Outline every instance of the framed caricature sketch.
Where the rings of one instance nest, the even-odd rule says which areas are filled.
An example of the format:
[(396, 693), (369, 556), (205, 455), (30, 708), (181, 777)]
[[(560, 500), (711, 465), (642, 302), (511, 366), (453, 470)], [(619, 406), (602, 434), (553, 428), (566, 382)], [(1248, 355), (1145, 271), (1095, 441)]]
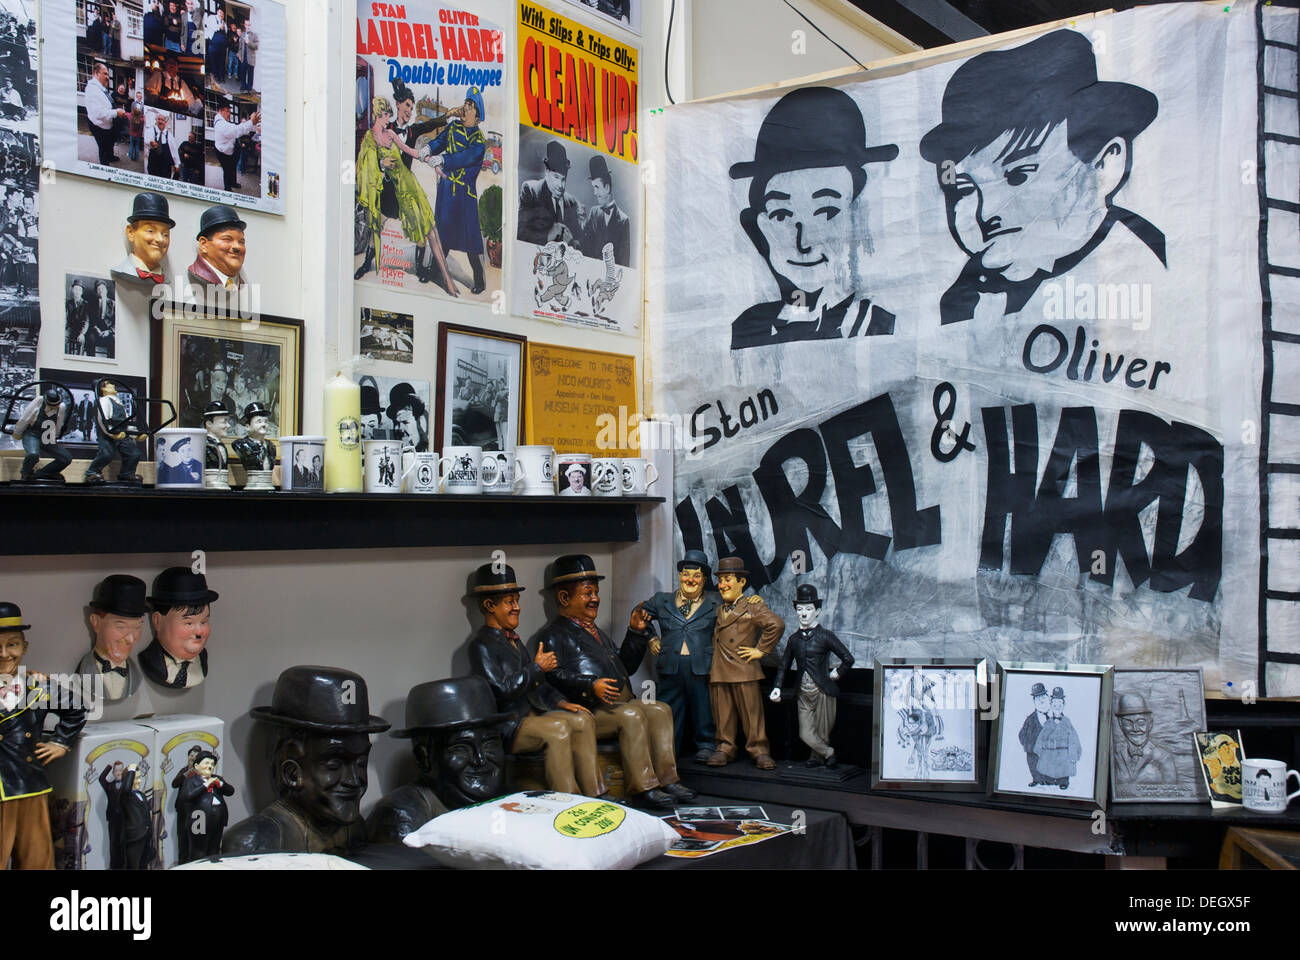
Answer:
[(510, 450), (523, 440), (523, 400), (525, 381), (525, 337), (442, 322), (439, 327), (435, 437), (438, 451), (454, 444), (480, 446), (485, 451)]
[(871, 789), (969, 791), (985, 790), (987, 727), (978, 716), (992, 707), (987, 682), (987, 661), (979, 659), (896, 659), (875, 661)]
[(1208, 799), (1200, 771), (1200, 762), (1192, 734), (1206, 730), (1202, 669), (1117, 669), (1114, 674), (1111, 767), (1111, 799), (1116, 802), (1203, 802)]
[(1005, 799), (1033, 798), (1047, 804), (1090, 808), (1106, 806), (1114, 668), (1109, 665), (1056, 664), (1016, 661), (998, 661), (999, 709), (991, 734), (988, 795)]

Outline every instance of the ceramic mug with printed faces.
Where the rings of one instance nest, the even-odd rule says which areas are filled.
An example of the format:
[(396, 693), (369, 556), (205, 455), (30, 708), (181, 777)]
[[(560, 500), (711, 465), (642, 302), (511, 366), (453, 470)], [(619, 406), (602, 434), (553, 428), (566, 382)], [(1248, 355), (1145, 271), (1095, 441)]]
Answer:
[(1286, 789), (1290, 778), (1295, 778), (1300, 786), (1300, 772), (1289, 769), (1283, 761), (1266, 759), (1242, 759), (1242, 804), (1248, 810), (1267, 813), (1284, 813), (1290, 800), (1300, 795), (1300, 788), (1287, 794)]
[(588, 454), (574, 453), (555, 453), (555, 471), (557, 491), (560, 496), (579, 496), (588, 497), (592, 495), (591, 484), (592, 457)]
[(410, 494), (430, 495), (438, 492), (441, 483), (440, 468), (446, 461), (444, 457), (441, 461), (437, 453), (429, 452), (416, 452), (408, 449), (403, 452), (401, 485), (404, 492)]
[(651, 462), (643, 458), (623, 458), (621, 471), (623, 494), (631, 496), (644, 496), (648, 494), (648, 488), (658, 480), (658, 471)]
[(555, 489), (553, 467), (554, 448), (547, 445), (526, 445), (516, 447), (516, 458), (518, 462), (518, 478), (522, 481), (524, 495), (554, 495)]
[(371, 439), (363, 441), (365, 469), (365, 492), (373, 494), (395, 494), (401, 492), (402, 442), (396, 439)]
[(597, 497), (619, 497), (623, 496), (622, 481), (622, 458), (599, 457), (592, 460), (592, 487), (593, 495)]

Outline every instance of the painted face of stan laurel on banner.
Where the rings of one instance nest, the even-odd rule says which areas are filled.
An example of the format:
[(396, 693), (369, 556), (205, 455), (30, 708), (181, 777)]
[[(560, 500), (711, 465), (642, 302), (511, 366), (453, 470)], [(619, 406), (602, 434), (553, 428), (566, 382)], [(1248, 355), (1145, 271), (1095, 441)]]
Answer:
[[(645, 134), (657, 171), (647, 190), (647, 295), (656, 409), (681, 424), (674, 492), (679, 548), (742, 556), (755, 587), (778, 609), (809, 576), (825, 588), (831, 628), (859, 657), (993, 657), (1039, 661), (1203, 667), (1207, 689), (1300, 694), (1297, 603), (1283, 599), (1300, 589), (1300, 551), (1265, 528), (1300, 524), (1265, 512), (1297, 488), (1283, 472), (1261, 484), (1260, 463), (1300, 461), (1300, 426), (1274, 416), (1263, 432), (1261, 399), (1269, 389), (1270, 411), (1300, 406), (1300, 351), (1264, 332), (1289, 328), (1300, 241), (1265, 197), (1294, 197), (1300, 162), (1295, 116), (1269, 107), (1266, 94), (1287, 72), (1261, 52), (1266, 38), (1295, 43), (1296, 11), (1171, 5), (1106, 16), (932, 66), (732, 100), (670, 107)], [(1261, 216), (1269, 225), (1264, 269), (1273, 309), (1259, 296)], [(1261, 109), (1273, 141), (1266, 151), (1256, 129)], [(1261, 582), (1262, 538), (1269, 580)]]

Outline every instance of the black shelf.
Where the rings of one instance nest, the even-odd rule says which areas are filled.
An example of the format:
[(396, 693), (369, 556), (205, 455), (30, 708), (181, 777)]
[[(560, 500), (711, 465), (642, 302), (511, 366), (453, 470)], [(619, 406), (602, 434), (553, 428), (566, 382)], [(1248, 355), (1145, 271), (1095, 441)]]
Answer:
[(639, 512), (642, 505), (664, 503), (664, 497), (574, 498), (554, 496), (303, 494), (280, 492), (252, 492), (91, 489), (75, 486), (38, 490), (0, 486), (0, 511), (5, 518), (0, 555), (17, 556), (73, 554), (291, 550), (635, 542), (639, 537)]

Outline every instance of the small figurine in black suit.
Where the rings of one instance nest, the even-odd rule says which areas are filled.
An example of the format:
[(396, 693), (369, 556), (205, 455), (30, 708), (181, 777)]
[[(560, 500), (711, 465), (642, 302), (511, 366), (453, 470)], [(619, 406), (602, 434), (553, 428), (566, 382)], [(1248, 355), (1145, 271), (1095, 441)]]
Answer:
[(173, 567), (165, 570), (154, 580), (154, 595), (147, 598), (153, 611), (150, 617), (155, 639), (139, 656), (140, 664), (150, 682), (171, 688), (182, 689), (198, 686), (206, 679), (207, 667), (206, 645), (210, 636), (210, 606), (220, 595), (208, 589), (205, 576), (186, 567)]
[[(155, 859), (156, 847), (154, 842), (152, 809), (147, 790), (146, 773), (137, 769), (137, 764), (131, 764), (127, 768), (116, 795), (118, 814), (116, 825), (120, 838), (115, 846), (120, 846), (123, 869), (137, 870), (148, 869)], [(110, 822), (110, 831), (114, 828)]]
[[(839, 690), (836, 683), (842, 671), (850, 669), (855, 659), (835, 634), (818, 624), (822, 602), (814, 585), (802, 584), (797, 587), (794, 605), (800, 626), (787, 640), (782, 661), (770, 698), (774, 702), (780, 702), (782, 685), (786, 672), (794, 665), (798, 682), (798, 714), (799, 738), (813, 751), (806, 762), (809, 767), (823, 765), (834, 767), (837, 761), (829, 740), (835, 721)], [(830, 669), (830, 657), (833, 652), (839, 659), (839, 666)]]
[(193, 770), (187, 775), (181, 774), (176, 778), (180, 781), (175, 805), (179, 863), (183, 863), (219, 855), (222, 838), (229, 816), (229, 809), (224, 799), (234, 794), (235, 788), (216, 774), (217, 756), (209, 751), (199, 751), (196, 757)]

